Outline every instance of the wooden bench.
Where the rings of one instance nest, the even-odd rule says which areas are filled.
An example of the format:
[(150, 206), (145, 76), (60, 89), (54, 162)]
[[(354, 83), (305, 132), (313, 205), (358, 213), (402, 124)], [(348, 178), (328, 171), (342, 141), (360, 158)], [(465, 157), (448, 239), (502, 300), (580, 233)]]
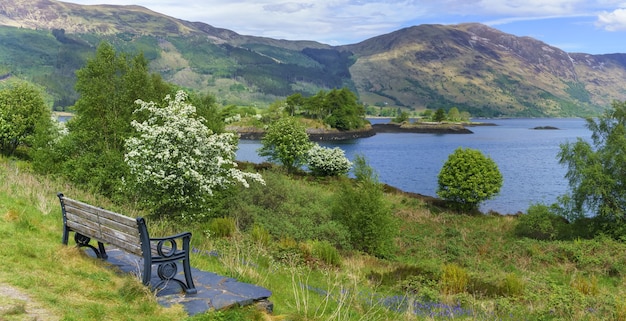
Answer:
[[(132, 218), (85, 203), (65, 197), (62, 193), (58, 193), (63, 216), (63, 244), (67, 245), (70, 231), (74, 232), (74, 238), (77, 246), (91, 248), (99, 259), (107, 259), (107, 254), (104, 245), (106, 243), (143, 258), (142, 282), (149, 287), (152, 273), (152, 265), (158, 264), (157, 273), (161, 281), (154, 288), (158, 289), (172, 281), (177, 282), (187, 294), (197, 294), (191, 274), (189, 258), (191, 233), (186, 232), (171, 236), (160, 238), (150, 238), (145, 221), (142, 217)], [(182, 261), (185, 282), (175, 278), (178, 273), (177, 261)], [(89, 244), (92, 238), (97, 241), (97, 248)], [(179, 249), (178, 241), (182, 241), (182, 249)]]

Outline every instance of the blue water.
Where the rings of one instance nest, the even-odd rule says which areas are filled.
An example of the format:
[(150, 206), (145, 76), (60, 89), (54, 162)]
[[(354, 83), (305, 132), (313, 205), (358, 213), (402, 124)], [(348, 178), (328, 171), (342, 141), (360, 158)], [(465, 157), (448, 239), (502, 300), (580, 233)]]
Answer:
[[(564, 177), (566, 168), (558, 163), (557, 156), (560, 144), (567, 142), (574, 142), (579, 136), (587, 141), (592, 133), (586, 128), (584, 119), (507, 119), (503, 120), (487, 120), (499, 126), (482, 126), (469, 128), (475, 133), (466, 135), (452, 134), (426, 134), (396, 133), (378, 134), (373, 137), (340, 142), (322, 144), (329, 147), (337, 146), (343, 149), (350, 160), (354, 159), (355, 155), (363, 155), (379, 176), (380, 181), (409, 192), (413, 192), (436, 197), (437, 176), (448, 156), (458, 147), (478, 149), (496, 162), (504, 178), (504, 183), (499, 196), (482, 204), (481, 210), (485, 212), (491, 210), (503, 213), (525, 212), (529, 205), (540, 202), (549, 204), (568, 191), (568, 183)], [(256, 162), (265, 161), (255, 151), (261, 146), (259, 141), (241, 140), (237, 156), (237, 160)], [(554, 126), (560, 130), (531, 130), (538, 126)], [(371, 123), (388, 122), (388, 120), (373, 119)]]

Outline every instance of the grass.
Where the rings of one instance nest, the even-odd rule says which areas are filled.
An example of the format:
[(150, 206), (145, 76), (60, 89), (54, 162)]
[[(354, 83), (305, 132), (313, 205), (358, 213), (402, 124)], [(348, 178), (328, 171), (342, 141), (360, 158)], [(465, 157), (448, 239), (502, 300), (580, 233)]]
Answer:
[[(268, 230), (256, 224), (242, 230), (237, 226), (223, 237), (218, 237), (207, 228), (210, 224), (172, 226), (158, 221), (149, 221), (152, 234), (167, 234), (189, 228), (194, 234), (192, 245), (200, 251), (192, 257), (192, 266), (269, 288), (275, 312), (269, 316), (252, 307), (215, 312), (188, 317), (180, 306), (165, 309), (156, 303), (155, 296), (134, 277), (116, 274), (100, 261), (87, 257), (75, 248), (62, 246), (60, 209), (55, 195), (57, 191), (133, 216), (142, 214), (128, 207), (121, 207), (64, 182), (31, 174), (27, 163), (2, 159), (0, 163), (0, 255), (3, 259), (0, 282), (19, 288), (60, 320), (410, 320), (495, 320), (626, 320), (626, 244), (602, 236), (591, 240), (543, 241), (517, 237), (513, 232), (517, 221), (516, 216), (468, 215), (449, 212), (401, 194), (386, 194), (396, 218), (402, 222), (394, 256), (384, 260), (356, 252), (339, 251), (340, 257), (326, 244), (318, 240), (305, 241), (268, 236)], [(314, 195), (324, 198), (331, 196), (328, 185), (332, 182), (293, 179), (280, 183), (279, 175), (272, 173), (270, 182), (289, 185), (292, 195)], [(287, 207), (299, 207), (300, 211), (291, 211), (291, 215), (320, 215), (328, 201), (310, 197), (307, 202), (297, 201)], [(21, 300), (7, 301), (0, 299), (3, 313), (20, 316), (27, 310)], [(249, 212), (251, 203), (239, 208)], [(0, 313), (0, 319), (12, 319)], [(284, 199), (270, 205), (285, 203)], [(270, 210), (262, 215), (273, 215)]]
[(178, 320), (186, 317), (181, 307), (166, 309), (159, 306), (156, 302), (155, 296), (144, 288), (139, 281), (130, 276), (122, 276), (109, 269), (101, 262), (87, 257), (80, 251), (73, 247), (61, 246), (61, 232), (60, 207), (55, 204), (55, 190), (63, 190), (70, 194), (90, 197), (84, 193), (65, 184), (32, 175), (28, 171), (28, 167), (24, 163), (3, 161), (0, 168), (0, 255), (3, 259), (3, 267), (0, 271), (0, 282), (20, 288), (34, 300), (41, 303), (50, 313), (64, 320), (121, 320), (125, 319), (144, 320)]

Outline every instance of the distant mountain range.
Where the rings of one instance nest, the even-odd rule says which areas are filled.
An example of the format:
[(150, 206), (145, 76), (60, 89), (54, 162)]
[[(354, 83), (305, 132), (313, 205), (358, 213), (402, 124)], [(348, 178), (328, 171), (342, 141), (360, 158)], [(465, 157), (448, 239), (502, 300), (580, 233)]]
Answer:
[(78, 96), (73, 89), (75, 73), (93, 54), (98, 43), (106, 39), (120, 51), (132, 53), (143, 52), (150, 62), (151, 69), (160, 74), (168, 81), (190, 89), (213, 93), (224, 104), (266, 104), (294, 93), (313, 94), (319, 91), (346, 86), (357, 92), (364, 104), (415, 109), (459, 108), (475, 116), (508, 117), (583, 116), (597, 114), (614, 100), (626, 100), (626, 54), (595, 55), (580, 53), (569, 53), (529, 37), (517, 37), (481, 24), (473, 23), (454, 25), (419, 25), (372, 38), (356, 44), (332, 46), (312, 41), (291, 41), (243, 35), (203, 23), (185, 21), (154, 12), (139, 6), (120, 6), (106, 5), (86, 6), (50, 0), (3, 0), (0, 4), (0, 82), (16, 77), (42, 85), (50, 94), (57, 109), (72, 105)]

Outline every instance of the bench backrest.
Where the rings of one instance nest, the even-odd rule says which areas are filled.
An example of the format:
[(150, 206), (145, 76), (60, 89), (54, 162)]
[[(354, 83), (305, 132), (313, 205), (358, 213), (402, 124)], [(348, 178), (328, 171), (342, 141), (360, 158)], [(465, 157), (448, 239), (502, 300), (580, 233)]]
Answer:
[(95, 239), (101, 242), (111, 244), (126, 251), (142, 257), (141, 241), (139, 231), (138, 220), (110, 211), (68, 198), (62, 196), (62, 201), (64, 206), (66, 225), (72, 230), (76, 232)]

